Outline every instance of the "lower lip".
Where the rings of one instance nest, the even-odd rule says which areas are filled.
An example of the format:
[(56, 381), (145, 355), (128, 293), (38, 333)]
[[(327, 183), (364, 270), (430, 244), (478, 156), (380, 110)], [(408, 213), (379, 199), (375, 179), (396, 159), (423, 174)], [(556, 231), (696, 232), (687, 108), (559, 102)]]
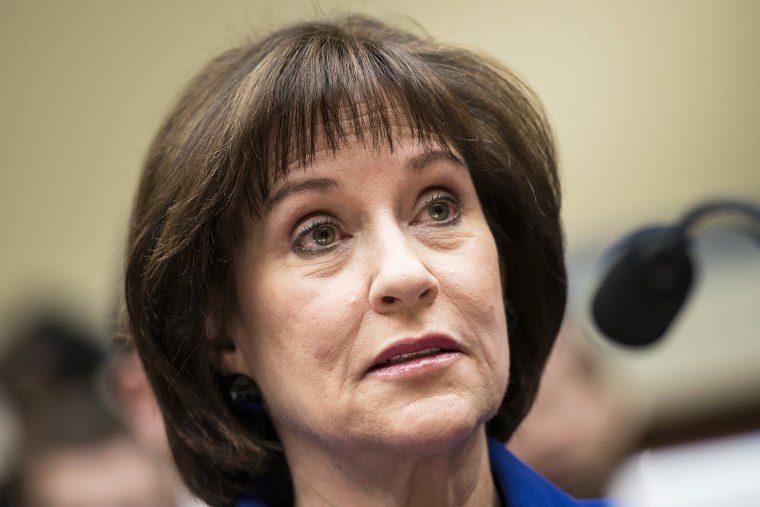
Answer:
[(435, 371), (446, 366), (453, 361), (459, 356), (459, 352), (450, 351), (440, 353), (435, 355), (422, 357), (372, 370), (370, 375), (382, 378), (403, 378), (421, 375)]

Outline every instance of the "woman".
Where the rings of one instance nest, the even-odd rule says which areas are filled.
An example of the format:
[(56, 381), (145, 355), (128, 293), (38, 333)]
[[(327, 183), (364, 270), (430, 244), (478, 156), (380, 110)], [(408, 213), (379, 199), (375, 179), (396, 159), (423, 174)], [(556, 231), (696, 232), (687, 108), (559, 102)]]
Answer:
[(547, 124), (531, 92), (507, 70), (487, 58), (398, 31), (367, 18), (350, 18), (332, 23), (307, 23), (291, 27), (217, 57), (192, 81), (151, 145), (137, 197), (129, 237), (125, 285), (128, 323), (163, 412), (174, 457), (188, 486), (210, 505), (578, 505), (516, 461), (502, 446), (528, 411), (563, 314), (566, 287), (554, 149)]

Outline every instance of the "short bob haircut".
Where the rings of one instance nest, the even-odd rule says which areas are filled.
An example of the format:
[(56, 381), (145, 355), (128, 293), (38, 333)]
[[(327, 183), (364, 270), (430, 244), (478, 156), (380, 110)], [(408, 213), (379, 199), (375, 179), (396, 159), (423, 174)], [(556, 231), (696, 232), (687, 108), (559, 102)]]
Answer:
[(559, 186), (552, 134), (536, 97), (513, 73), (487, 57), (398, 30), (372, 19), (353, 16), (331, 22), (302, 23), (282, 29), (261, 40), (228, 50), (209, 63), (191, 82), (159, 130), (149, 150), (132, 215), (126, 255), (125, 296), (127, 331), (135, 342), (163, 414), (174, 459), (190, 489), (211, 505), (229, 505), (252, 488), (256, 478), (277, 469), (288, 473), (279, 443), (267, 415), (252, 418), (236, 413), (225, 398), (215, 329), (232, 297), (229, 281), (235, 276), (231, 253), (243, 235), (243, 214), (259, 218), (272, 185), (290, 169), (308, 164), (319, 149), (340, 150), (346, 143), (358, 140), (369, 147), (392, 146), (401, 131), (424, 143), (439, 145), (459, 155), (468, 167), (500, 255), (505, 302), (519, 319), (510, 340), (511, 368), (508, 390), (498, 413), (487, 425), (488, 434), (506, 441), (529, 410), (536, 393), (540, 377), (563, 316), (566, 294)]

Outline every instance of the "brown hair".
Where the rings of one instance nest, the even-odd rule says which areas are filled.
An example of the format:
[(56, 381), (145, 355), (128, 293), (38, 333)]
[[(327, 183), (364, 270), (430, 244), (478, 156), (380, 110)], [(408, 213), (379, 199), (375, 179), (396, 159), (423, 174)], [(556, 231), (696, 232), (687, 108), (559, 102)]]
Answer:
[(126, 259), (125, 294), (127, 322), (161, 406), (174, 458), (188, 486), (211, 505), (228, 505), (252, 487), (255, 478), (284, 463), (267, 416), (243, 421), (226, 404), (208, 324), (230, 296), (226, 286), (234, 275), (230, 261), (233, 247), (242, 235), (242, 213), (259, 214), (272, 184), (293, 165), (307, 165), (323, 142), (334, 151), (355, 137), (373, 145), (393, 143), (400, 124), (422, 142), (435, 142), (456, 152), (466, 161), (507, 273), (504, 298), (520, 319), (510, 338), (511, 366), (509, 387), (500, 411), (487, 425), (490, 434), (505, 441), (528, 411), (564, 312), (566, 282), (559, 211), (560, 196), (553, 142), (545, 117), (534, 95), (514, 74), (487, 57), (418, 37), (364, 17), (351, 17), (333, 22), (304, 23), (280, 30), (263, 39), (225, 52), (204, 68), (188, 87), (157, 134), (148, 153), (133, 212)]

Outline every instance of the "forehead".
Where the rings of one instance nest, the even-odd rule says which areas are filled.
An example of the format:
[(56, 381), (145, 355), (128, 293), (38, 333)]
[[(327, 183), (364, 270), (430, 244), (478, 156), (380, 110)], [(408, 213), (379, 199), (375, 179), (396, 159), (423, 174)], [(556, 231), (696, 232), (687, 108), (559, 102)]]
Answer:
[(321, 175), (329, 177), (333, 163), (362, 165), (367, 159), (393, 158), (399, 161), (402, 169), (410, 174), (418, 173), (435, 160), (447, 160), (458, 165), (465, 165), (463, 159), (454, 147), (444, 139), (439, 139), (433, 134), (424, 130), (418, 131), (403, 123), (396, 114), (396, 122), (392, 125), (387, 125), (379, 130), (366, 117), (359, 120), (365, 124), (359, 125), (353, 120), (342, 120), (342, 133), (338, 136), (336, 127), (321, 127), (318, 137), (309, 146), (309, 153), (303, 157), (298, 156), (299, 146), (292, 146), (287, 159), (288, 163), (283, 165), (281, 160), (271, 160), (266, 169), (266, 181), (254, 181), (254, 185), (259, 184), (260, 200), (261, 205), (255, 214), (265, 213), (274, 204), (284, 198), (298, 181), (309, 179), (317, 168)]
[(348, 165), (357, 170), (362, 170), (368, 157), (381, 165), (373, 164), (376, 170), (383, 170), (383, 163), (391, 156), (396, 161), (388, 166), (410, 175), (418, 174), (435, 161), (447, 161), (458, 166), (465, 166), (461, 158), (453, 151), (436, 143), (420, 143), (414, 140), (402, 140), (398, 139), (393, 144), (370, 147), (358, 142), (346, 146), (336, 151), (326, 150), (316, 153), (311, 164), (294, 166), (273, 183), (271, 192), (264, 207), (264, 213), (290, 195), (305, 190), (320, 192), (327, 192), (338, 186), (338, 182), (330, 174), (336, 171), (337, 164), (344, 168)]
[(316, 167), (329, 167), (331, 163), (341, 161), (357, 164), (364, 160), (385, 160), (393, 158), (401, 162), (404, 169), (412, 173), (419, 172), (429, 163), (435, 160), (447, 159), (452, 162), (464, 165), (462, 158), (453, 147), (425, 136), (419, 136), (407, 129), (400, 129), (394, 133), (393, 138), (379, 140), (362, 138), (353, 135), (334, 146), (329, 146), (324, 140), (305, 163), (297, 161), (288, 165), (281, 173), (275, 175), (272, 181), (275, 185), (281, 181), (296, 179)]

